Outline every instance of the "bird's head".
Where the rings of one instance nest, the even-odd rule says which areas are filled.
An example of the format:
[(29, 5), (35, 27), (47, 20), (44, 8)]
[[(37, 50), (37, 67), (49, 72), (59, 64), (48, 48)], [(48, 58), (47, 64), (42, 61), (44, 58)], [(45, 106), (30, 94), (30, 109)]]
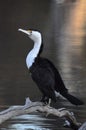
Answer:
[(20, 31), (28, 35), (30, 39), (37, 43), (37, 42), (41, 42), (41, 33), (37, 31), (32, 30), (28, 30), (18, 29), (18, 31)]

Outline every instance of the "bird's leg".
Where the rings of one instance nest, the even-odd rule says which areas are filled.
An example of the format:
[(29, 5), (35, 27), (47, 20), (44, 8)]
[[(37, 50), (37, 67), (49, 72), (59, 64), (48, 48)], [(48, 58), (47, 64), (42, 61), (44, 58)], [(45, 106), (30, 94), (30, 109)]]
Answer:
[(50, 107), (51, 102), (51, 98), (49, 98), (49, 103), (48, 103)]
[(50, 106), (51, 102), (51, 98), (47, 97), (45, 99), (45, 104), (48, 106)]
[(45, 103), (46, 105), (50, 105), (51, 101), (51, 99), (50, 98), (45, 96), (44, 94), (41, 99), (41, 102)]
[(47, 104), (49, 103), (49, 97), (45, 97), (44, 101), (46, 105)]
[(45, 101), (45, 95), (42, 96), (40, 101), (43, 102)]

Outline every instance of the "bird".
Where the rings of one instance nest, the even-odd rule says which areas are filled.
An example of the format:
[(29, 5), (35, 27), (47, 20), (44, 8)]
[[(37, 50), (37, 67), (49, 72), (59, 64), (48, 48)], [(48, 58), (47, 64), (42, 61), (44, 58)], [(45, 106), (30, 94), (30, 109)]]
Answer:
[(61, 76), (58, 70), (52, 62), (47, 58), (42, 57), (41, 54), (43, 50), (43, 44), (42, 33), (41, 35), (40, 31), (33, 30), (29, 29), (31, 30), (26, 30), (19, 28), (18, 31), (23, 32), (25, 34), (33, 41), (34, 45), (30, 52), (28, 54), (26, 58), (26, 64), (32, 78), (34, 82), (35, 82), (42, 94), (41, 102), (48, 103), (50, 98), (54, 102), (58, 101), (57, 100), (55, 92), (58, 92), (64, 97), (71, 103), (74, 105), (82, 105), (84, 104), (83, 101), (82, 101), (69, 93), (67, 88), (66, 88)]

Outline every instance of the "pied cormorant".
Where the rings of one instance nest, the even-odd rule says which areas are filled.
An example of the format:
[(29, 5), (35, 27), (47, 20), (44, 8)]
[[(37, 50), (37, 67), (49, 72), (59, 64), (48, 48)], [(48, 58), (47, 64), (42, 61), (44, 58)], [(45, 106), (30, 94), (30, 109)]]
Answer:
[(43, 96), (41, 101), (46, 102), (48, 102), (50, 98), (51, 99), (56, 102), (56, 98), (55, 91), (58, 92), (64, 97), (69, 100), (72, 104), (77, 105), (82, 105), (83, 103), (83, 102), (75, 97), (68, 93), (68, 89), (66, 88), (62, 79), (58, 71), (51, 61), (45, 58), (40, 57), (40, 55), (43, 49), (42, 37), (40, 32), (32, 30), (28, 30), (18, 29), (20, 31), (28, 35), (31, 40), (33, 40), (34, 44), (34, 45), (33, 49), (29, 52), (26, 58), (26, 63), (27, 67), (29, 70), (31, 74), (32, 79), (34, 80), (38, 87), (41, 92), (42, 92)]

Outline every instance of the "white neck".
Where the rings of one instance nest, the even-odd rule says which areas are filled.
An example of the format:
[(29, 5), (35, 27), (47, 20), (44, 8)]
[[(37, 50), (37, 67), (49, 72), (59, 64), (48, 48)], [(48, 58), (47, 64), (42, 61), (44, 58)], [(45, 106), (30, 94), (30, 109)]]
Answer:
[(34, 45), (33, 49), (29, 52), (26, 58), (26, 64), (28, 68), (29, 69), (32, 65), (34, 63), (35, 59), (37, 56), (39, 52), (41, 45), (41, 39), (39, 42), (35, 42)]

